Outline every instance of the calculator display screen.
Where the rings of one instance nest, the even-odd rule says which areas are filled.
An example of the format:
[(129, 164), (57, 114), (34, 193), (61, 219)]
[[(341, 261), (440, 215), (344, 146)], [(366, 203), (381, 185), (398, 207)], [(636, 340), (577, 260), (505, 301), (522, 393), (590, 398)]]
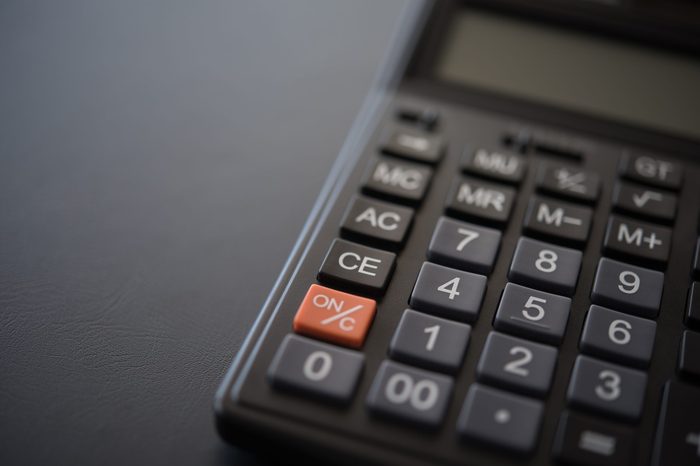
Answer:
[(700, 60), (644, 47), (477, 11), (464, 9), (452, 18), (442, 49), (436, 58), (435, 74), (438, 79), (510, 95), (693, 138), (700, 139)]

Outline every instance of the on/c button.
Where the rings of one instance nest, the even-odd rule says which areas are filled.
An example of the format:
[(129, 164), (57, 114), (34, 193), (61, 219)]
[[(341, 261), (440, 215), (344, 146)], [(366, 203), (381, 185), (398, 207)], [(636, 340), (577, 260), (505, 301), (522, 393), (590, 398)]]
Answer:
[(385, 251), (364, 246), (344, 240), (336, 239), (333, 243), (324, 260), (318, 275), (319, 281), (373, 294), (381, 293), (386, 287), (394, 267), (396, 255)]
[(309, 289), (296, 314), (293, 323), (294, 332), (353, 348), (359, 348), (363, 345), (366, 335), (373, 320), (376, 310), (376, 304), (374, 300), (342, 292), (322, 286), (314, 284)]

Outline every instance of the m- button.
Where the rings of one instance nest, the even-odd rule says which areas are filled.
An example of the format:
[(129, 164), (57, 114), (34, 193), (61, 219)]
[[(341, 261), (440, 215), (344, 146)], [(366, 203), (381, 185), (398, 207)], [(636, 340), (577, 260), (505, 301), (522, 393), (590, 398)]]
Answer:
[(672, 230), (668, 228), (649, 223), (636, 221), (617, 216), (611, 216), (605, 235), (604, 246), (606, 253), (625, 258), (635, 258), (643, 262), (659, 266), (665, 264), (669, 256)]
[(323, 340), (354, 348), (359, 348), (363, 345), (366, 335), (373, 320), (376, 310), (376, 301), (314, 284), (310, 287), (295, 316), (293, 326), (295, 332)]
[(368, 293), (377, 294), (383, 291), (388, 283), (390, 276), (393, 271), (396, 258), (395, 254), (343, 240), (335, 239), (324, 260), (317, 278), (323, 283), (336, 284)]

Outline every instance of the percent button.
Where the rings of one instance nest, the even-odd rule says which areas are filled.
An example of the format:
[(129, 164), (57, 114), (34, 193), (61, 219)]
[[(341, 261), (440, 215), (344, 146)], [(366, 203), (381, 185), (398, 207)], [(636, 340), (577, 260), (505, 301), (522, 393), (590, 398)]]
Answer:
[(293, 323), (293, 329), (297, 333), (349, 347), (354, 348), (360, 348), (363, 344), (376, 311), (376, 304), (374, 300), (339, 291), (315, 284), (310, 287), (295, 316)]

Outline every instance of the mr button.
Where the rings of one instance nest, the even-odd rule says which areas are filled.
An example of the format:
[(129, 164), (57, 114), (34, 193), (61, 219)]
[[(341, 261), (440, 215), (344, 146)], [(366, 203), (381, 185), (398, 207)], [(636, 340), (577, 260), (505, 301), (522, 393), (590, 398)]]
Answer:
[(395, 254), (376, 249), (363, 246), (344, 240), (336, 239), (333, 243), (324, 260), (318, 275), (319, 281), (339, 285), (373, 294), (381, 293), (387, 285), (395, 264)]
[(509, 218), (514, 202), (516, 191), (512, 188), (467, 177), (461, 177), (453, 186), (448, 199), (447, 209), (450, 214), (468, 219), (474, 218), (494, 224), (504, 224)]
[(293, 326), (295, 332), (353, 348), (359, 348), (363, 345), (365, 338), (376, 312), (376, 301), (335, 290), (315, 284), (310, 287), (295, 316)]

